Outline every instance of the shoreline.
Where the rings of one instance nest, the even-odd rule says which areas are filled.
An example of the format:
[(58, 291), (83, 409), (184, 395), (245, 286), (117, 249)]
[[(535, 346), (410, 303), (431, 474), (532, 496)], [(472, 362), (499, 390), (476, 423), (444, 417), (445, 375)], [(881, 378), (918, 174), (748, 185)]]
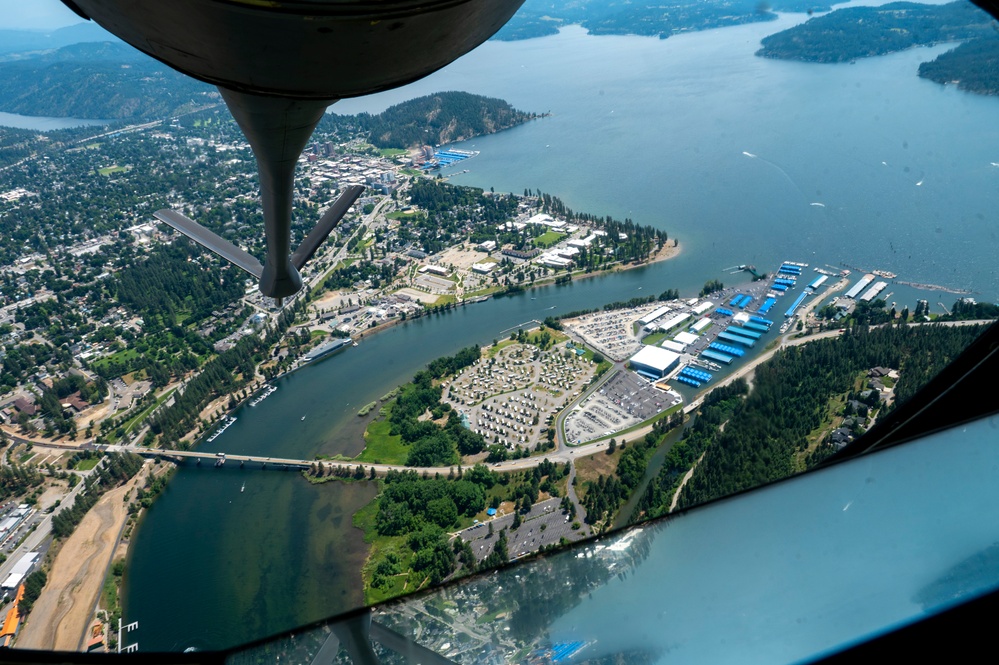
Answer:
[[(618, 264), (606, 270), (587, 272), (572, 273), (572, 280), (597, 278), (619, 272), (641, 268), (677, 257), (682, 252), (682, 246), (677, 240), (667, 240), (662, 247), (649, 259), (640, 263)], [(303, 368), (307, 364), (299, 364), (267, 380), (255, 382), (245, 398), (241, 400), (232, 408), (224, 408), (217, 412), (219, 418), (214, 423), (231, 416), (237, 411), (250, 402), (261, 389)], [(358, 342), (366, 338), (388, 330), (397, 325), (405, 323), (410, 319), (395, 318), (379, 325), (359, 332), (353, 339)], [(454, 308), (487, 301), (493, 298), (496, 293), (455, 302), (443, 312)], [(115, 556), (123, 554), (126, 561), (126, 571), (130, 560), (131, 545), (135, 538), (134, 534), (127, 542), (121, 543), (115, 552)], [(553, 285), (556, 278), (552, 277), (526, 286), (522, 293), (526, 293), (535, 288)], [(193, 437), (190, 448), (195, 450), (214, 428), (209, 426), (198, 436)], [(216, 406), (226, 404), (234, 393), (217, 397), (213, 402)], [(211, 403), (200, 415), (204, 416), (214, 412)], [(137, 520), (134, 529), (138, 530), (143, 520)], [(101, 589), (107, 578), (106, 573), (101, 580)], [(430, 315), (430, 311), (426, 310), (419, 318)], [(93, 443), (92, 440), (81, 443)], [(122, 606), (125, 598), (121, 598)]]

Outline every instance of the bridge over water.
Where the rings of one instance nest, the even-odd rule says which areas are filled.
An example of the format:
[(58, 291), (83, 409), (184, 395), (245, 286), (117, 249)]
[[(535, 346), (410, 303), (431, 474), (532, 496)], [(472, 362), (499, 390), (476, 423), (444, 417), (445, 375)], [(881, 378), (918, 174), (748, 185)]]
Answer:
[[(157, 449), (128, 445), (126, 446), (107, 446), (107, 451), (120, 452), (128, 452), (151, 458), (169, 458), (177, 460), (193, 460), (200, 464), (204, 461), (210, 461), (214, 466), (218, 461), (225, 459), (224, 466), (236, 465), (242, 468), (248, 464), (257, 465), (261, 468), (269, 467), (295, 469), (307, 469), (321, 461), (325, 464), (330, 464), (334, 462), (327, 460), (307, 460), (234, 454), (225, 454), (223, 458), (216, 453), (182, 450)], [(353, 470), (357, 463), (344, 462), (336, 462)]]

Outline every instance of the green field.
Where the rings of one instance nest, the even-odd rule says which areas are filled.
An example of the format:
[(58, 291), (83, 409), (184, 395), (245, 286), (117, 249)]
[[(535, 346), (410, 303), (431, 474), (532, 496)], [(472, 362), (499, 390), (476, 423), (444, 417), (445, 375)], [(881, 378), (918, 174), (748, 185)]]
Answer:
[(412, 210), (410, 211), (401, 211), (397, 210), (387, 214), (386, 217), (389, 219), (397, 220), (410, 219), (417, 215), (417, 212)]
[(408, 154), (408, 150), (402, 149), (384, 148), (379, 150), (379, 154), (383, 157), (390, 158), (404, 155)]
[(106, 167), (97, 170), (98, 173), (103, 176), (107, 176), (113, 173), (120, 172), (125, 172), (130, 170), (131, 166), (124, 166), (114, 165), (116, 166)]
[(391, 424), (387, 420), (381, 418), (370, 423), (367, 428), (364, 435), (365, 441), (365, 449), (354, 459), (364, 462), (386, 464), (404, 464), (409, 453), (409, 446), (402, 443), (400, 435), (390, 435)]
[(134, 349), (125, 349), (109, 356), (96, 360), (91, 365), (96, 371), (111, 363), (118, 362), (126, 364), (139, 355), (138, 351)]
[(642, 339), (642, 345), (658, 345), (662, 341), (667, 338), (668, 334), (665, 332), (657, 332), (649, 335)]
[(457, 297), (452, 294), (445, 294), (438, 297), (434, 304), (436, 306), (440, 306), (457, 302)]
[(553, 231), (547, 231), (547, 232), (533, 239), (535, 246), (542, 248), (546, 248), (555, 244), (565, 237), (565, 234), (560, 233)]
[(101, 458), (99, 456), (95, 456), (88, 459), (83, 459), (77, 462), (74, 468), (80, 471), (88, 471), (92, 469), (99, 463)]

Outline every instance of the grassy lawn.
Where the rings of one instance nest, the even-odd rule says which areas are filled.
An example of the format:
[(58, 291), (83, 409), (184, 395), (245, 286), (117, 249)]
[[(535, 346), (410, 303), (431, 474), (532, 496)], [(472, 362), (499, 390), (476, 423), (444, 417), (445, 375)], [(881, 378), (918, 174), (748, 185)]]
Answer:
[(457, 298), (454, 294), (446, 294), (439, 297), (434, 303), (435, 306), (439, 306), (456, 302)]
[(533, 331), (529, 332), (527, 336), (529, 343), (536, 343), (544, 332), (548, 333), (552, 342), (553, 347), (562, 343), (569, 339), (565, 333), (546, 327), (543, 332), (539, 329), (534, 329)]
[(369, 424), (364, 434), (365, 448), (355, 459), (364, 462), (386, 464), (404, 464), (409, 452), (409, 446), (402, 443), (400, 435), (390, 435), (391, 426), (387, 419), (378, 419)]
[(88, 471), (93, 469), (100, 461), (100, 457), (96, 456), (89, 459), (84, 459), (79, 461), (74, 468), (80, 471)]
[(96, 370), (100, 370), (107, 365), (113, 362), (118, 362), (124, 364), (139, 356), (137, 349), (125, 349), (104, 358), (99, 359), (93, 362), (92, 365)]
[(403, 211), (396, 210), (385, 215), (387, 219), (397, 220), (410, 219), (414, 217), (417, 213), (415, 210)]
[(658, 345), (662, 341), (667, 338), (667, 333), (663, 332), (658, 332), (651, 334), (642, 339), (642, 344), (649, 345)]
[(534, 245), (541, 248), (546, 248), (555, 244), (565, 237), (565, 235), (551, 230), (533, 239)]
[(408, 150), (402, 149), (384, 148), (379, 150), (380, 156), (388, 158), (400, 156), (408, 154)]
[(399, 171), (405, 175), (416, 176), (420, 176), (424, 175), (424, 172), (418, 169), (408, 168), (404, 168)]
[(97, 170), (98, 173), (103, 176), (107, 176), (113, 173), (121, 172), (125, 172), (130, 170), (131, 166), (124, 166), (114, 165), (116, 166), (106, 167)]
[(503, 290), (504, 287), (498, 285), (494, 285), (477, 291), (471, 292), (465, 292), (465, 298), (468, 299), (488, 295), (490, 295)]
[(494, 346), (490, 346), (485, 349), (486, 356), (490, 358), (494, 357), (499, 351), (506, 347), (518, 343), (514, 340), (507, 339), (500, 341)]

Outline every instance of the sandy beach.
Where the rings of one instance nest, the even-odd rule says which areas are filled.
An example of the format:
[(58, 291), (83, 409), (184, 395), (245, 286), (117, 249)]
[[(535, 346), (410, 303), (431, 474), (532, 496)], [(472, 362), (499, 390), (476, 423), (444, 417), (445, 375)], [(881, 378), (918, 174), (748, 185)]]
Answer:
[(15, 643), (17, 648), (69, 651), (80, 650), (82, 636), (89, 626), (103, 585), (105, 572), (111, 561), (119, 535), (128, 515), (126, 499), (138, 482), (144, 482), (146, 474), (143, 470), (126, 484), (106, 493), (86, 515), (61, 548), (48, 574), (48, 579)]

